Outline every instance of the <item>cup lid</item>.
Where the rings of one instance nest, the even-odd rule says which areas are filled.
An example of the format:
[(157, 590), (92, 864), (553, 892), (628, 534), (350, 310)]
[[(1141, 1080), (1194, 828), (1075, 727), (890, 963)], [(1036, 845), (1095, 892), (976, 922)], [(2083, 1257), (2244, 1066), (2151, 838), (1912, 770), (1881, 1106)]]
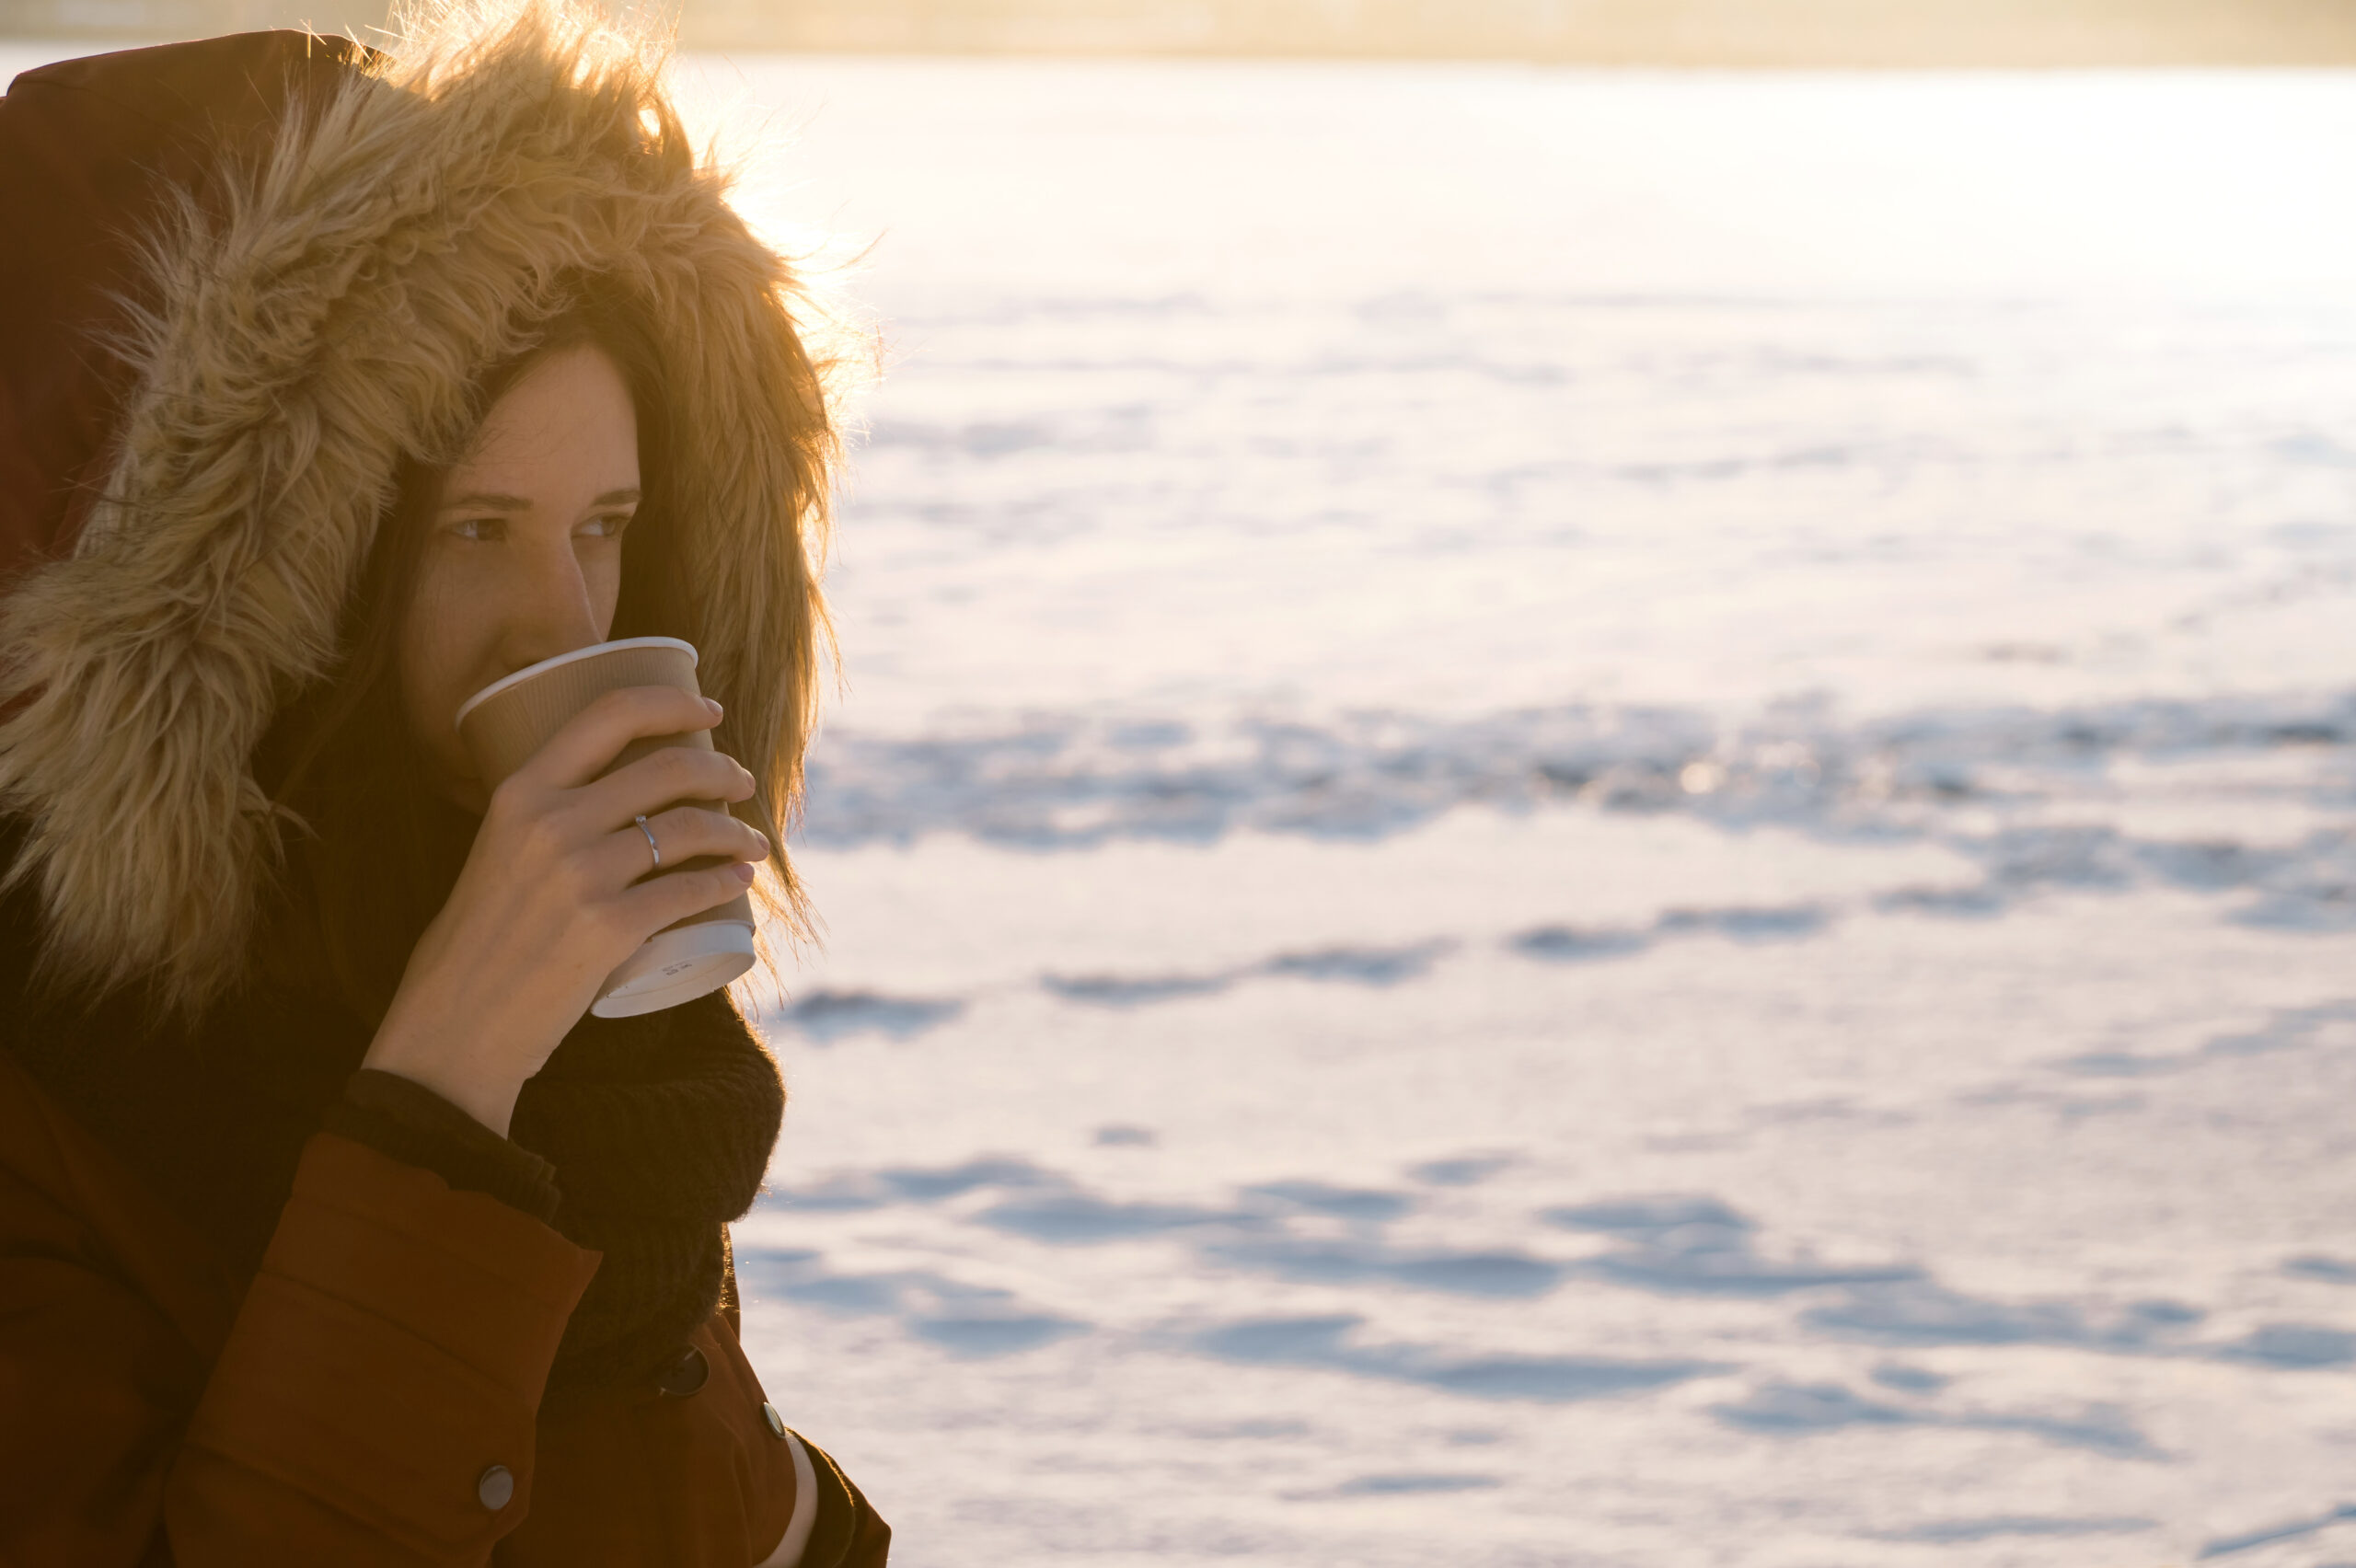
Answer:
[(619, 651), (646, 648), (668, 648), (685, 652), (693, 663), (700, 663), (697, 648), (681, 639), (659, 636), (646, 636), (596, 643), (549, 658), (509, 674), (475, 693), (462, 704), (454, 720), (454, 726), (460, 724), (474, 709), (515, 686), (560, 666)]

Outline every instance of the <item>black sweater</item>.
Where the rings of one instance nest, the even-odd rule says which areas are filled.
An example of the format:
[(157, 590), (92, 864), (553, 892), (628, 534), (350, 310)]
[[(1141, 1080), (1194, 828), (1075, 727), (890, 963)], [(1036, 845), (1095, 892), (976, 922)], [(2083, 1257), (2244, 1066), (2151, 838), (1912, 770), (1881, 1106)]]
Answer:
[[(222, 1003), (193, 1025), (163, 1018), (133, 992), (100, 997), (54, 994), (35, 974), (40, 937), (37, 894), (22, 885), (0, 897), (0, 1044), (244, 1275), (256, 1270), (288, 1195), (303, 1146), (315, 1132), (330, 1131), (512, 1205), (606, 1256), (569, 1327), (549, 1386), (558, 1397), (660, 1374), (731, 1288), (723, 1226), (751, 1206), (780, 1125), (783, 1094), (775, 1066), (722, 991), (641, 1019), (583, 1019), (519, 1097), (510, 1137), (502, 1138), (430, 1090), (395, 1075), (359, 1069), (375, 1025), (325, 995), (261, 986)], [(0, 865), (14, 860), (11, 831), (0, 836)]]

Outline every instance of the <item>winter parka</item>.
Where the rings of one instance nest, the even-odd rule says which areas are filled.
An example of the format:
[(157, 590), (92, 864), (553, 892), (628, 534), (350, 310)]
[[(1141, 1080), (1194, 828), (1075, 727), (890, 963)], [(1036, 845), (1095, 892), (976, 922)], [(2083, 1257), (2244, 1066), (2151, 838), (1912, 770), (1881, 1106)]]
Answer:
[[(821, 376), (797, 328), (795, 278), (728, 208), (721, 177), (691, 153), (649, 61), (589, 23), (543, 6), (445, 19), (438, 35), (379, 52), (299, 33), (260, 33), (69, 62), (20, 75), (0, 100), (0, 812), (12, 825), (9, 890), (36, 914), (44, 972), (98, 998), (135, 984), (168, 1006), (198, 1008), (235, 986), (271, 883), (278, 823), (251, 770), (254, 747), (283, 704), (332, 674), (345, 616), (405, 456), (448, 450), (463, 432), (470, 380), (514, 353), (536, 307), (583, 273), (623, 278), (662, 329), (680, 421), (698, 447), (682, 465), (685, 570), (698, 592), (703, 686), (729, 705), (721, 748), (797, 762), (806, 726), (814, 565), (830, 448)], [(548, 1222), (386, 1144), (323, 1129), (290, 1145), (291, 1182), (257, 1268), (240, 1268), (20, 1061), (0, 1026), (0, 1565), (441, 1565), (880, 1566), (890, 1533), (825, 1454), (792, 1434), (738, 1347), (733, 1290), (680, 1354), (691, 1375), (551, 1406), (542, 1396), (567, 1323), (601, 1262)]]

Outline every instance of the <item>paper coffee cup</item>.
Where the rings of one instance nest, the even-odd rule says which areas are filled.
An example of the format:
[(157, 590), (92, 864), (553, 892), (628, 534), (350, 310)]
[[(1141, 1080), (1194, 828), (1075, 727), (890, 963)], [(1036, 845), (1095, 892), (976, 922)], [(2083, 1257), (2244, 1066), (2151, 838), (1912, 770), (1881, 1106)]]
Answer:
[[(487, 788), (498, 786), (587, 704), (608, 690), (642, 686), (674, 686), (698, 695), (696, 648), (676, 638), (644, 637), (606, 642), (571, 651), (516, 671), (476, 693), (457, 710), (456, 730)], [(727, 985), (756, 962), (750, 896), (743, 895), (658, 931), (604, 981), (589, 1011), (603, 1018), (636, 1016), (675, 1006)], [(620, 753), (606, 773), (666, 746), (714, 749), (708, 731), (636, 740)], [(663, 867), (663, 873), (721, 863), (708, 857)], [(676, 802), (726, 813), (726, 804), (715, 800)]]

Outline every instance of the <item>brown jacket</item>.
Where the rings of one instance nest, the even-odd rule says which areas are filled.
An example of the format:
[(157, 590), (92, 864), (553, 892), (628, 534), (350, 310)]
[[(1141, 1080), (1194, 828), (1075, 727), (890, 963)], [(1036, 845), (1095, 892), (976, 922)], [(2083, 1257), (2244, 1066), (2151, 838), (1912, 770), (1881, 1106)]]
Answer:
[[(0, 1563), (258, 1568), (271, 1564), (635, 1564), (745, 1568), (777, 1546), (796, 1502), (792, 1458), (725, 1314), (693, 1336), (710, 1373), (692, 1393), (618, 1395), (558, 1415), (540, 1412), (542, 1388), (567, 1317), (599, 1262), (533, 1217), (331, 1134), (312, 1139), (260, 1274), (244, 1290), (213, 1251), (0, 1051)], [(803, 1561), (814, 1565), (882, 1564), (889, 1532), (856, 1507), (824, 1517)], [(502, 1506), (483, 1481), (495, 1465), (513, 1479)], [(820, 1452), (821, 1488), (854, 1497)]]
[[(799, 762), (818, 606), (813, 573), (832, 441), (789, 266), (746, 232), (637, 53), (549, 0), (522, 0), (504, 17), (454, 12), (440, 36), (377, 53), (296, 33), (255, 34), (65, 63), (18, 77), (0, 104), (0, 810), (29, 834), (11, 868), (40, 905), (46, 962), (93, 997), (135, 982), (196, 1002), (233, 986), (272, 873), (275, 824), (252, 777), (250, 751), (281, 703), (325, 677), (398, 466), (463, 434), (468, 378), (504, 357), (571, 274), (626, 277), (661, 326), (692, 451), (681, 506), (705, 686), (728, 704), (732, 754)], [(550, 1406), (542, 1397), (565, 1325), (601, 1261), (531, 1214), (350, 1136), (311, 1136), (260, 1269), (249, 1276), (10, 1055), (0, 1028), (0, 1566), (530, 1563), (746, 1568), (777, 1547), (798, 1502), (795, 1457), (722, 1310), (693, 1333), (701, 1378)], [(820, 1513), (804, 1568), (878, 1568), (889, 1533), (821, 1452), (806, 1450)]]

